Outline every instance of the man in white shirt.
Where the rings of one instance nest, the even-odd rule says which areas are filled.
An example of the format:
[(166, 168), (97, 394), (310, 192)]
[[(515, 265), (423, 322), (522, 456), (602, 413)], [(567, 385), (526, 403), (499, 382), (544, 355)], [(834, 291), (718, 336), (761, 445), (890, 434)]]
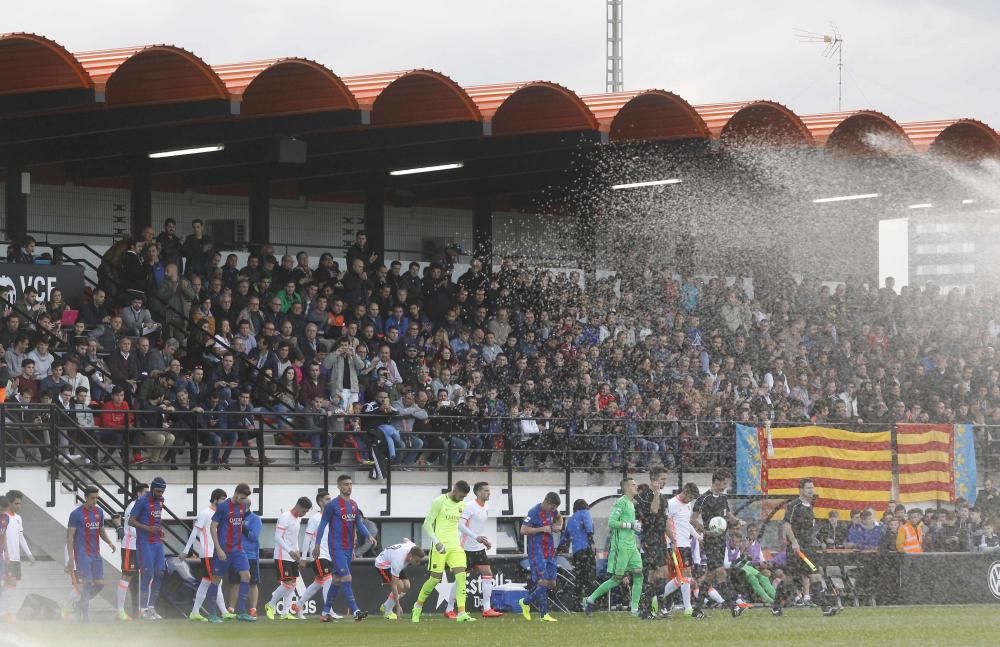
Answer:
[(21, 577), (21, 568), (22, 554), (34, 564), (35, 559), (29, 548), (24, 535), (22, 518), (19, 513), (23, 500), (23, 493), (17, 490), (10, 490), (5, 495), (8, 500), (9, 506), (7, 513), (9, 520), (6, 533), (6, 557), (3, 599), (8, 601)]
[[(311, 556), (317, 541), (321, 541), (321, 554), (319, 559), (312, 560), (311, 565), (314, 575), (313, 581), (300, 598), (298, 618), (305, 619), (305, 608), (307, 603), (317, 593), (322, 591), (324, 602), (333, 583), (331, 574), (326, 535), (328, 531), (324, 531), (324, 537), (320, 538), (316, 537), (322, 516), (322, 512), (332, 497), (327, 490), (322, 490), (316, 495), (317, 510), (309, 517), (303, 542), (302, 555)], [(336, 614), (332, 614), (336, 620), (341, 617)]]
[(664, 590), (664, 597), (668, 596), (680, 588), (686, 616), (694, 614), (691, 599), (692, 566), (694, 562), (691, 545), (692, 537), (701, 539), (691, 522), (694, 502), (699, 497), (699, 488), (693, 483), (686, 483), (680, 493), (669, 500), (667, 507), (667, 522), (672, 528), (675, 540), (673, 550), (673, 566), (674, 578), (669, 581)]
[[(485, 618), (501, 617), (504, 613), (491, 609), (491, 595), (494, 582), (486, 551), (491, 548), (491, 543), (485, 535), (485, 530), (489, 515), (488, 503), (490, 496), (490, 485), (485, 482), (476, 482), (472, 489), (476, 499), (465, 506), (459, 525), (460, 543), (465, 552), (468, 567), (477, 569), (480, 575), (480, 582), (483, 614)], [(446, 616), (453, 619), (456, 592), (453, 586), (448, 597)]]
[(121, 519), (120, 542), (120, 570), (121, 574), (117, 591), (117, 618), (122, 621), (127, 621), (132, 619), (125, 610), (125, 605), (131, 579), (138, 571), (137, 560), (136, 529), (127, 524), (136, 500), (148, 492), (150, 486), (146, 483), (139, 483), (135, 488), (132, 499), (125, 509)]
[(270, 601), (265, 604), (265, 611), (269, 620), (274, 620), (276, 616), (276, 605), (280, 597), (282, 601), (282, 620), (298, 620), (297, 614), (291, 612), (292, 600), (299, 574), (300, 561), (304, 564), (299, 538), (301, 527), (301, 518), (312, 508), (312, 501), (306, 497), (300, 497), (293, 508), (281, 514), (276, 521), (274, 540), (274, 563), (279, 584), (272, 594)]
[[(400, 543), (386, 548), (376, 557), (375, 567), (381, 575), (384, 582), (390, 585), (391, 589), (389, 596), (380, 608), (386, 619), (397, 620), (402, 613), (402, 599), (410, 589), (410, 583), (405, 571), (407, 565), (420, 563), (425, 556), (423, 549), (413, 543), (410, 539), (406, 538)], [(399, 614), (395, 614), (395, 608), (398, 604)]]
[[(209, 589), (212, 583), (213, 573), (212, 565), (215, 554), (215, 546), (211, 531), (212, 520), (218, 504), (227, 499), (226, 491), (217, 488), (211, 493), (210, 504), (200, 512), (196, 520), (187, 543), (181, 553), (187, 556), (193, 547), (202, 566), (202, 578), (197, 590), (193, 606), (188, 618), (192, 621), (207, 622), (209, 620), (200, 613)], [(226, 609), (223, 594), (220, 586), (218, 591), (216, 603), (221, 611)], [(224, 612), (223, 618), (236, 616)]]

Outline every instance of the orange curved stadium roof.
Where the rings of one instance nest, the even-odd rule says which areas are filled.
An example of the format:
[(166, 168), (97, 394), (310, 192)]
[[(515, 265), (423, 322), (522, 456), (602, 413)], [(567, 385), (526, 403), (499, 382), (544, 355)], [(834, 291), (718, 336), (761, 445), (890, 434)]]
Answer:
[(583, 101), (572, 91), (560, 85), (545, 81), (526, 82), (476, 86), (467, 88), (467, 92), (478, 107), (483, 116), (491, 125), (492, 135), (507, 135), (580, 130), (600, 130), (598, 120)]
[(870, 110), (860, 110), (804, 116), (802, 119), (819, 145), (832, 152), (859, 155), (880, 155), (912, 151), (913, 146), (904, 129), (895, 121), (883, 113)]
[(751, 141), (781, 146), (798, 145), (812, 145), (814, 141), (812, 135), (799, 117), (788, 108), (779, 103), (765, 100), (697, 105), (695, 109), (708, 126), (713, 138), (719, 139), (723, 144), (733, 144), (745, 141)]
[(450, 78), (433, 70), (418, 69), (349, 77), (343, 79), (360, 107), (372, 111), (371, 124), (378, 126), (410, 125), (469, 121), (479, 121), (481, 116), (475, 104), (463, 88)]
[(151, 45), (147, 46), (76, 53), (75, 57), (94, 81), (97, 87), (104, 89), (106, 104), (113, 107), (230, 98), (229, 92), (221, 79), (203, 60), (186, 50), (170, 45)]
[(580, 98), (598, 120), (601, 131), (609, 133), (609, 141), (708, 139), (711, 134), (709, 128), (693, 106), (676, 94), (663, 90), (652, 89), (640, 91), (587, 95)]
[(211, 67), (223, 82), (230, 94), (241, 99), (241, 114), (246, 116), (284, 114), (341, 109), (358, 110), (358, 102), (343, 80), (323, 65), (307, 59), (297, 58), (286, 58), (215, 66)]
[(25, 33), (9, 33), (0, 35), (0, 95), (17, 94), (33, 92), (94, 87), (94, 83), (87, 71), (71, 53), (56, 42), (41, 36)]
[(972, 119), (950, 119), (952, 120), (914, 122), (900, 125), (918, 151), (970, 160), (980, 159), (986, 157), (1000, 157), (1000, 134), (985, 123)]

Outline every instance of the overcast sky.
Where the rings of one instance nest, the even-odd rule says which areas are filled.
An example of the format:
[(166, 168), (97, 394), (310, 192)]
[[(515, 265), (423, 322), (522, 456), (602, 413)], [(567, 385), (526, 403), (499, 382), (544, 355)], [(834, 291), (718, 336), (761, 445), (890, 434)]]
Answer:
[[(822, 57), (823, 45), (798, 43), (795, 28), (826, 33), (834, 23), (845, 38), (844, 108), (873, 108), (902, 121), (972, 116), (1000, 128), (1000, 86), (996, 69), (1000, 58), (1000, 1), (994, 0), (782, 0), (718, 0), (711, 2), (682, 2), (678, 0), (625, 0), (625, 89), (654, 87), (675, 91), (693, 103), (760, 98), (778, 100), (800, 114), (834, 111), (837, 100), (836, 62)], [(341, 76), (428, 66), (466, 85), (536, 79), (556, 81), (582, 94), (605, 91), (605, 0), (336, 0), (43, 0), (36, 2), (5, 2), (1, 31), (28, 31), (45, 35), (76, 51), (165, 42), (188, 48), (212, 64), (285, 56), (316, 58)]]

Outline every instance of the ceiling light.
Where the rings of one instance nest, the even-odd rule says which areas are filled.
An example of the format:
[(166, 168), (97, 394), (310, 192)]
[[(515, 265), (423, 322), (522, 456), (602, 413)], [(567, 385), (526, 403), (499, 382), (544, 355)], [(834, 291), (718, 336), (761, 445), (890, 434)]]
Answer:
[(627, 183), (612, 185), (612, 190), (616, 190), (645, 187), (656, 186), (669, 185), (681, 183), (681, 179), (677, 178), (670, 178), (670, 179), (646, 181), (640, 182)]
[(823, 198), (813, 199), (812, 202), (817, 204), (826, 203), (871, 199), (880, 197), (880, 193), (868, 193), (864, 194), (860, 194)]
[(389, 175), (394, 176), (400, 176), (440, 171), (464, 168), (464, 162), (453, 162), (455, 163), (450, 163), (421, 167), (409, 168), (390, 171)]
[(926, 209), (934, 207), (932, 203), (920, 203), (918, 204), (914, 204), (907, 207), (909, 209)]
[(151, 159), (156, 159), (173, 157), (206, 153), (221, 151), (225, 148), (224, 144), (213, 145), (180, 149), (169, 150), (149, 153), (148, 156)]
[(962, 202), (962, 204), (972, 204), (976, 203), (976, 200), (974, 199), (963, 199)]

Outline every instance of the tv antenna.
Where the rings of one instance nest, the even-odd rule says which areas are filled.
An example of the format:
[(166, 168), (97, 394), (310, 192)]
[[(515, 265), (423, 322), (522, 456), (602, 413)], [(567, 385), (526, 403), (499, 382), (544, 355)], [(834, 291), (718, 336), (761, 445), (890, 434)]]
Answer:
[(821, 34), (799, 29), (795, 30), (800, 42), (807, 43), (821, 43), (825, 45), (822, 55), (826, 58), (830, 58), (837, 57), (838, 79), (838, 112), (842, 111), (842, 89), (843, 67), (843, 39), (836, 25), (831, 22), (831, 28), (832, 34)]

